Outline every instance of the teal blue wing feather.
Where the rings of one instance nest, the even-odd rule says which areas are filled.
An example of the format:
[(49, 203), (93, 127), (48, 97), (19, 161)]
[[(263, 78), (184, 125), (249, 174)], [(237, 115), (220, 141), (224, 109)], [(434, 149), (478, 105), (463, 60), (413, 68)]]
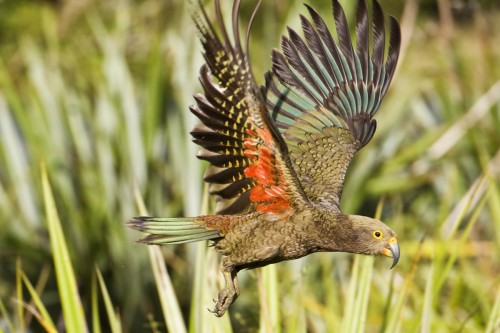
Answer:
[(386, 57), (386, 30), (383, 12), (377, 1), (373, 1), (373, 17), (370, 25), (370, 17), (365, 0), (358, 1), (356, 16), (356, 47), (354, 48), (346, 18), (338, 0), (333, 0), (333, 14), (336, 28), (337, 42), (333, 37), (324, 20), (313, 8), (307, 6), (311, 20), (301, 15), (302, 37), (289, 27), (287, 36), (283, 36), (281, 42), (282, 51), (274, 50), (272, 54), (273, 69), (266, 77), (266, 106), (289, 149), (291, 160), (305, 193), (310, 201), (338, 207), (347, 168), (354, 154), (371, 140), (376, 128), (376, 121), (372, 119), (386, 93), (395, 70), (400, 49), (400, 28), (395, 18), (389, 17), (390, 35)]

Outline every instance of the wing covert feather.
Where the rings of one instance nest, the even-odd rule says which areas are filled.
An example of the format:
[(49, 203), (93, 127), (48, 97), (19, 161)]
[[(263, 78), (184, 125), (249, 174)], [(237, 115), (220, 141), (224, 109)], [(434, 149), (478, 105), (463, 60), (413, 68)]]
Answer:
[(346, 18), (338, 0), (333, 0), (332, 5), (338, 43), (334, 40), (323, 18), (311, 7), (306, 5), (311, 17), (311, 21), (301, 15), (301, 25), (305, 39), (288, 27), (288, 37), (283, 36), (281, 41), (282, 51), (274, 50), (272, 54), (272, 72), (266, 75), (266, 106), (288, 147), (292, 164), (306, 196), (311, 202), (338, 209), (346, 172), (350, 162), (355, 153), (370, 141), (376, 129), (376, 122), (373, 118), (388, 88), (396, 67), (400, 45), (400, 30), (396, 19), (389, 17), (390, 34), (387, 55), (384, 60), (386, 32), (383, 12), (377, 1), (373, 0), (373, 17), (371, 24), (367, 6), (364, 0), (359, 0), (356, 15), (356, 48), (354, 48)]

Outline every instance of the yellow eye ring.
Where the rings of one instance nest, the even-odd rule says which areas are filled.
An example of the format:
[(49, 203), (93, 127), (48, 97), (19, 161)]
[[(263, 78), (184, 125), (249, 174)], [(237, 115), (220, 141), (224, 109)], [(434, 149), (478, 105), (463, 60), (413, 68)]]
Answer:
[(381, 239), (383, 236), (383, 232), (381, 230), (377, 230), (373, 232), (373, 237), (376, 239)]

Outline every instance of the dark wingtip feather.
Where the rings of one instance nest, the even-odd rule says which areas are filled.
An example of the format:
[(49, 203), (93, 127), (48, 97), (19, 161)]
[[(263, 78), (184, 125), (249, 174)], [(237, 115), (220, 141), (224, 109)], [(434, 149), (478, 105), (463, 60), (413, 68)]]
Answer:
[(158, 238), (158, 235), (151, 235), (151, 234), (135, 241), (137, 243), (143, 244), (152, 245), (154, 240)]
[(244, 177), (244, 169), (247, 167), (232, 168), (224, 169), (220, 169), (216, 167), (209, 167), (205, 172), (203, 179), (207, 182), (211, 183), (220, 184), (226, 184), (234, 182), (233, 178), (239, 179)]
[(393, 16), (389, 16), (390, 35), (389, 46), (388, 54), (385, 66), (387, 78), (384, 83), (382, 90), (382, 94), (385, 94), (388, 88), (396, 68), (400, 52), (401, 42), (401, 33), (399, 24), (397, 20)]
[(375, 65), (382, 66), (384, 56), (385, 42), (385, 21), (383, 11), (377, 0), (373, 0), (373, 53), (372, 58)]
[(367, 6), (365, 0), (359, 0), (357, 4), (356, 17), (356, 47), (358, 56), (361, 62), (362, 70), (362, 77), (365, 81), (368, 77), (369, 47), (369, 33), (370, 35), (368, 12)]
[(388, 67), (394, 66), (397, 62), (399, 56), (401, 44), (401, 33), (400, 26), (396, 18), (392, 16), (389, 16), (390, 35), (389, 52), (387, 62), (390, 66)]
[(141, 216), (137, 217), (134, 217), (131, 219), (124, 222), (126, 226), (132, 229), (143, 232), (146, 231), (145, 224), (150, 218), (151, 217), (145, 216)]
[(219, 202), (217, 209), (219, 214), (226, 215), (242, 214), (248, 210), (251, 203), (250, 198), (250, 191), (246, 191), (238, 197), (233, 200), (224, 202)]
[(354, 59), (354, 51), (351, 38), (346, 16), (344, 11), (341, 5), (338, 0), (334, 0), (332, 3), (333, 7), (333, 12), (337, 33), (339, 41), (339, 45), (344, 56), (351, 60), (350, 66), (353, 66), (351, 69), (354, 74), (354, 65), (352, 63), (352, 59)]

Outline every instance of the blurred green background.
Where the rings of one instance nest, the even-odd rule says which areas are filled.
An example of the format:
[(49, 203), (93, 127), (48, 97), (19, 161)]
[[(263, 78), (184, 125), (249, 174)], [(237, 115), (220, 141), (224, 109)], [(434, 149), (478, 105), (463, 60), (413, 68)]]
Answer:
[[(224, 332), (500, 332), (500, 37), (500, 3), (495, 0), (380, 0), (384, 11), (400, 20), (403, 35), (402, 56), (393, 82), (377, 116), (378, 129), (372, 142), (356, 156), (349, 172), (342, 203), (345, 212), (374, 216), (377, 206), (382, 219), (398, 233), (403, 256), (398, 266), (390, 272), (388, 259), (324, 253), (261, 270), (241, 272), (242, 295), (222, 320), (207, 312), (217, 294), (219, 277), (215, 254), (206, 251), (206, 244), (162, 247), (164, 262), (151, 264), (156, 252), (134, 242), (141, 235), (123, 227), (123, 220), (141, 214), (141, 199), (151, 215), (174, 216), (197, 215), (211, 210), (202, 181), (203, 164), (195, 158), (197, 149), (190, 141), (189, 130), (197, 121), (188, 111), (194, 92), (201, 92), (197, 77), (202, 58), (187, 2), (179, 0), (107, 1), (85, 0), (48, 1), (2, 0), (0, 10), (0, 332), (70, 330), (62, 285), (70, 285), (73, 276), (79, 297), (75, 299), (89, 331), (170, 332)], [(288, 25), (299, 29), (298, 13), (307, 14), (301, 1), (266, 1), (261, 6), (251, 35), (250, 53), (257, 82), (263, 83), (263, 74), (270, 66), (270, 52)], [(46, 168), (63, 233), (56, 239), (50, 228), (59, 224), (50, 208), (51, 196), (42, 190), (42, 163)], [(56, 274), (54, 263), (65, 254), (55, 246), (54, 239), (65, 240), (73, 270), (64, 277)], [(331, 2), (308, 0), (331, 23)], [(173, 288), (156, 281), (152, 268), (167, 269)], [(242, 24), (245, 28), (255, 1), (243, 1)], [(352, 23), (355, 1), (342, 1)], [(231, 0), (222, 1), (227, 19), (231, 10)], [(169, 301), (162, 304), (159, 296), (163, 291)], [(206, 4), (212, 16), (213, 3)]]

